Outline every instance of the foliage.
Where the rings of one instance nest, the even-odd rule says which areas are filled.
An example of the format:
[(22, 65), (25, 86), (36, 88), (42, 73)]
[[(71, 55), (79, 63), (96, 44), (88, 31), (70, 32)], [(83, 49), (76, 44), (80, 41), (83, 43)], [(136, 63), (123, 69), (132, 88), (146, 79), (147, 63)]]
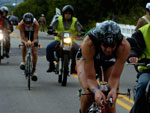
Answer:
[(18, 7), (14, 10), (14, 14), (18, 16), (21, 20), (23, 14), (26, 12), (32, 12), (37, 19), (41, 16), (42, 13), (46, 15), (47, 22), (48, 24), (51, 22), (52, 18), (55, 14), (55, 9), (56, 7), (60, 9), (62, 9), (64, 5), (69, 4), (73, 6), (74, 8), (74, 16), (77, 17), (80, 22), (85, 28), (87, 30), (95, 26), (96, 22), (101, 22), (105, 20), (113, 20), (119, 23), (129, 24), (133, 24), (135, 25), (139, 17), (145, 14), (145, 11), (144, 11), (146, 3), (150, 1), (147, 0), (26, 0), (26, 1), (17, 6)]

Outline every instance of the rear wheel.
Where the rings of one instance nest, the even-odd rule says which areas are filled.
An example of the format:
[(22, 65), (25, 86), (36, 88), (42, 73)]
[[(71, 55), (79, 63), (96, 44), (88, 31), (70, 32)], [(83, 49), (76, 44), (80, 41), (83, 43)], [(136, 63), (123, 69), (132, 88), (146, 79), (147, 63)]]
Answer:
[(63, 64), (62, 77), (62, 86), (66, 86), (67, 82), (68, 68), (69, 59), (67, 54), (64, 54), (63, 60)]

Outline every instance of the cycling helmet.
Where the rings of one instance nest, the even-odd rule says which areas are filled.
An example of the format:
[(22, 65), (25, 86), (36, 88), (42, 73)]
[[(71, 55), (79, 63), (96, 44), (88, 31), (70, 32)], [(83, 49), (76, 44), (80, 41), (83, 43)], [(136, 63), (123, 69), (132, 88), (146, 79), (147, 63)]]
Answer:
[(66, 11), (70, 12), (71, 15), (73, 15), (74, 11), (73, 7), (71, 5), (67, 5), (63, 7), (62, 12), (63, 16), (65, 13), (66, 12), (68, 12)]
[(150, 3), (147, 3), (146, 6), (146, 8), (149, 12), (150, 10)]
[(3, 13), (5, 12), (7, 16), (8, 12), (8, 8), (6, 6), (2, 6), (1, 9)]
[(123, 34), (122, 36), (120, 28), (119, 26), (116, 22), (112, 21), (105, 21), (101, 23), (92, 31), (94, 35), (100, 43), (103, 43), (104, 45), (113, 47), (116, 42), (120, 42), (123, 38)]
[(9, 16), (8, 19), (11, 23), (11, 24), (16, 25), (18, 25), (18, 17), (14, 16)]
[(23, 16), (23, 22), (27, 24), (32, 24), (34, 19), (34, 18), (33, 14), (28, 12), (29, 13), (25, 13)]

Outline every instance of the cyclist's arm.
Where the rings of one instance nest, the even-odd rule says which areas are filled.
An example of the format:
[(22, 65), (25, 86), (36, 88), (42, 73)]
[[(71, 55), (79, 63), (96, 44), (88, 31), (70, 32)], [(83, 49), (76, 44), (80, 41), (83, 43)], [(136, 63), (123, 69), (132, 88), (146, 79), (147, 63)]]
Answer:
[(142, 18), (139, 18), (139, 19), (136, 26), (135, 31), (136, 31), (147, 23), (148, 22), (144, 22), (146, 21)]
[(24, 29), (23, 21), (21, 21), (18, 25), (20, 33), (21, 39), (22, 42), (25, 43), (28, 41), (28, 40), (29, 39), (25, 38)]
[(124, 37), (123, 40), (121, 43), (121, 44), (118, 49), (116, 54), (117, 56), (117, 58), (115, 64), (114, 64), (112, 72), (108, 81), (108, 84), (110, 88), (116, 90), (116, 92), (119, 86), (120, 78), (120, 77), (124, 67), (124, 65), (129, 55), (130, 51), (130, 46), (128, 42)]
[(127, 39), (129, 42), (131, 46), (130, 56), (128, 57), (139, 57), (143, 52), (146, 47), (142, 32), (139, 30), (137, 31), (136, 32), (132, 34), (132, 37)]
[(33, 42), (34, 43), (38, 41), (38, 35), (39, 25), (37, 21), (35, 21), (34, 24), (35, 24), (34, 29), (34, 35), (32, 43)]
[(79, 21), (76, 21), (75, 26), (75, 27), (78, 33), (79, 32), (83, 37), (85, 33), (85, 30), (84, 30), (82, 25), (81, 25)]
[(84, 58), (85, 59), (84, 64), (85, 75), (86, 75), (88, 85), (91, 91), (94, 92), (95, 89), (98, 88), (98, 84), (96, 80), (96, 74), (94, 66), (94, 62), (95, 48), (93, 44), (88, 35), (84, 38), (84, 40), (81, 46), (82, 50), (82, 55)]

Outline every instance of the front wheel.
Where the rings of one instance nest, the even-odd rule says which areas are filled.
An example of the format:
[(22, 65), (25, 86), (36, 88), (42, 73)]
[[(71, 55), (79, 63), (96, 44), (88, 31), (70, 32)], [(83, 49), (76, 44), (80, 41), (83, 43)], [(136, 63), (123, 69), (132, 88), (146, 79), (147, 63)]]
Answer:
[(67, 82), (68, 69), (68, 65), (69, 59), (67, 54), (64, 54), (63, 60), (63, 64), (62, 77), (62, 86), (66, 86)]
[(28, 87), (29, 91), (31, 89), (31, 85), (30, 81), (31, 83), (32, 70), (32, 64), (31, 57), (29, 55), (26, 60), (25, 69), (25, 73), (28, 80)]

